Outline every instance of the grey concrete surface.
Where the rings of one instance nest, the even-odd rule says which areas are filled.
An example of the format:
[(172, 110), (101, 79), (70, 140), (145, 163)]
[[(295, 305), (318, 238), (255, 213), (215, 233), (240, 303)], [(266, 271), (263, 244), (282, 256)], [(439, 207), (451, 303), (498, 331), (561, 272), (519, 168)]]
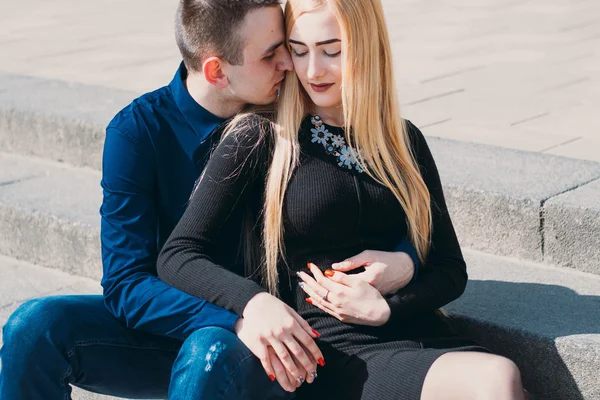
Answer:
[(7, 74), (0, 74), (0, 101), (0, 147), (3, 151), (35, 156), (68, 163), (77, 166), (87, 166), (100, 169), (102, 148), (105, 134), (105, 127), (115, 114), (135, 98), (135, 93), (109, 88)]
[(544, 206), (544, 218), (545, 262), (566, 267), (575, 268), (579, 270), (600, 274), (600, 180), (595, 181), (549, 200)]
[[(600, 6), (597, 0), (539, 0), (517, 1), (495, 0), (382, 0), (393, 46), (397, 86), (404, 115), (411, 119), (429, 135), (532, 151), (600, 161), (600, 113), (595, 112), (600, 100), (600, 53), (597, 49), (600, 38)], [(100, 8), (94, 3), (69, 0), (24, 0), (4, 3), (0, 15), (0, 72), (104, 86), (141, 93), (152, 90), (169, 82), (180, 60), (173, 33), (173, 18), (177, 1), (150, 2), (140, 0), (106, 0)]]
[(445, 308), (454, 318), (453, 322), (459, 330), (496, 353), (506, 356), (515, 361), (521, 370), (525, 386), (541, 399), (572, 400), (600, 398), (600, 318), (598, 311), (600, 302), (600, 276), (495, 256), (466, 249), (465, 256), (469, 270), (470, 280), (463, 296)]
[(98, 212), (101, 201), (100, 176), (99, 172), (88, 169), (75, 169), (60, 164), (18, 156), (0, 153), (0, 253), (41, 265), (59, 269), (73, 274), (95, 278), (99, 278), (102, 274), (99, 240), (99, 216)]
[[(537, 261), (543, 261), (544, 251), (544, 228), (541, 216), (542, 204), (549, 199), (600, 178), (600, 163), (592, 162), (492, 146), (428, 137), (428, 142), (440, 173), (449, 209), (460, 242), (463, 246), (500, 255), (517, 257)], [(596, 202), (600, 204), (600, 197), (595, 197)]]

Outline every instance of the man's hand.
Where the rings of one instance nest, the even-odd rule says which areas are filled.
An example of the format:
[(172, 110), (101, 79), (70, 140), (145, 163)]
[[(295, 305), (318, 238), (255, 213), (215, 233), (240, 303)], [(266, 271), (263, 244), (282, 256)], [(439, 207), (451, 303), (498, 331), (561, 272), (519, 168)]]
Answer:
[(303, 272), (298, 273), (299, 278), (302, 279), (301, 287), (309, 297), (306, 301), (345, 323), (373, 326), (380, 326), (386, 323), (389, 319), (391, 311), (386, 301), (378, 290), (355, 275), (347, 275), (341, 272), (327, 271), (323, 274), (319, 268), (313, 264), (308, 264), (314, 278), (308, 274)]
[(354, 275), (377, 289), (383, 295), (396, 292), (406, 286), (412, 279), (414, 275), (414, 264), (411, 258), (408, 254), (401, 252), (389, 252), (368, 250), (341, 262), (332, 264), (332, 269), (341, 272), (347, 272), (360, 267), (365, 267), (365, 272)]
[(235, 330), (237, 335), (253, 354), (259, 358), (267, 374), (271, 379), (276, 378), (282, 387), (288, 391), (293, 391), (305, 381), (311, 383), (316, 377), (317, 364), (324, 366), (323, 356), (313, 338), (320, 336), (317, 332), (311, 329), (307, 322), (292, 309), (280, 300), (267, 293), (260, 293), (253, 297), (244, 309), (242, 318), (236, 322)]

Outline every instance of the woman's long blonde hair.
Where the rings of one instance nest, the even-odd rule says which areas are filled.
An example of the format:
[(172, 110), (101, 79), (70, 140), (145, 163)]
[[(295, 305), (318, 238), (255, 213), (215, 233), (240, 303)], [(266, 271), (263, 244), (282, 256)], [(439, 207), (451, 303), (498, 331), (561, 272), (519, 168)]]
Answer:
[[(344, 44), (342, 98), (345, 125), (346, 139), (350, 146), (359, 150), (359, 162), (366, 173), (393, 192), (406, 214), (409, 237), (416, 249), (420, 260), (424, 263), (429, 248), (432, 222), (429, 192), (419, 172), (414, 156), (410, 150), (410, 142), (404, 121), (401, 117), (394, 81), (392, 56), (388, 33), (380, 0), (287, 0), (285, 7), (286, 33), (287, 39), (296, 20), (301, 14), (327, 5), (340, 24)], [(270, 293), (277, 296), (279, 278), (277, 265), (280, 257), (285, 261), (285, 250), (283, 240), (283, 214), (284, 196), (293, 172), (298, 164), (300, 151), (298, 133), (302, 121), (311, 110), (312, 103), (294, 72), (289, 72), (282, 88), (276, 111), (276, 124), (273, 130), (275, 147), (266, 185), (263, 232), (264, 258), (262, 274)]]

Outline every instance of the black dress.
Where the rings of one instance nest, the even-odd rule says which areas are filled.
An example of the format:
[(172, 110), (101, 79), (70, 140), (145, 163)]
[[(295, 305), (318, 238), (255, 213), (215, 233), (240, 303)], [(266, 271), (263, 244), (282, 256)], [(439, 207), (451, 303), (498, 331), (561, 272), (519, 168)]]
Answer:
[[(435, 311), (462, 295), (467, 281), (466, 266), (447, 210), (437, 169), (422, 133), (407, 120), (410, 141), (422, 175), (431, 195), (433, 218), (432, 246), (416, 280), (396, 293), (385, 297), (392, 310), (390, 320), (382, 327), (371, 327), (343, 323), (304, 301), (307, 296), (298, 285), (297, 271), (307, 271), (306, 262), (312, 262), (325, 271), (330, 265), (367, 250), (390, 251), (408, 235), (404, 211), (392, 193), (360, 170), (345, 144), (345, 133), (343, 129), (327, 125), (317, 125), (308, 117), (303, 121), (299, 134), (301, 149), (300, 165), (295, 169), (284, 199), (283, 219), (286, 259), (279, 264), (281, 298), (322, 335), (317, 341), (327, 364), (318, 370), (319, 378), (311, 385), (303, 385), (297, 392), (300, 397), (324, 399), (419, 399), (426, 374), (435, 360), (448, 351), (487, 351), (457, 338)], [(188, 208), (159, 255), (158, 275), (169, 284), (241, 315), (248, 301), (256, 294), (263, 291), (256, 269), (246, 272), (238, 256), (241, 223), (250, 210), (256, 233), (260, 231), (266, 176), (272, 157), (272, 138), (258, 117), (253, 117), (249, 131), (225, 138), (215, 150)]]

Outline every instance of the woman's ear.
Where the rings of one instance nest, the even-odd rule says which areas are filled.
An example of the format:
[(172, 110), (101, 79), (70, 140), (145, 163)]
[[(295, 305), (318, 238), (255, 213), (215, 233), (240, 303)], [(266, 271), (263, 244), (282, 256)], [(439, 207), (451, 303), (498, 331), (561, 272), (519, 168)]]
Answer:
[(226, 88), (229, 84), (229, 81), (222, 67), (223, 67), (224, 61), (217, 57), (210, 57), (204, 61), (202, 67), (204, 76), (207, 82), (218, 87), (222, 89)]

